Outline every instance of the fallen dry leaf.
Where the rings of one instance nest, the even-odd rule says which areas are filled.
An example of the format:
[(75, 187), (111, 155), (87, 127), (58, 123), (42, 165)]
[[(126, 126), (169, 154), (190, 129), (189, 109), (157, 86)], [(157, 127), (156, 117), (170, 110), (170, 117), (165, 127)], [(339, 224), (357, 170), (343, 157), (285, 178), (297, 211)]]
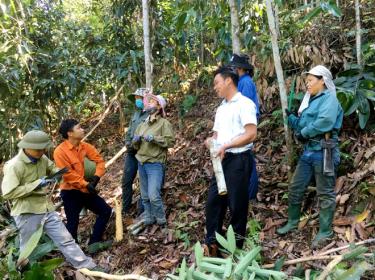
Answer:
[(340, 203), (341, 205), (345, 204), (345, 202), (349, 199), (350, 195), (351, 194), (346, 194), (342, 195), (340, 199)]

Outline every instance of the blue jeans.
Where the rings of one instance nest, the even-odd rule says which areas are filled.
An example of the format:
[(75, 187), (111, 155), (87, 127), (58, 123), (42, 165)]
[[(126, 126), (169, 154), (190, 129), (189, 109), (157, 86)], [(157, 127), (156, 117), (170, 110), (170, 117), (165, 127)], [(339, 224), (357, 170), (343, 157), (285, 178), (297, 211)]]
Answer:
[(161, 190), (164, 180), (164, 164), (160, 163), (142, 163), (138, 162), (138, 167), (140, 179), (141, 192), (141, 196), (144, 207), (145, 219), (145, 224), (151, 224), (155, 222), (161, 225), (166, 223), (165, 212), (161, 196)]
[[(334, 209), (336, 197), (335, 190), (334, 192), (336, 176), (328, 176), (323, 174), (323, 151), (313, 151), (305, 150), (301, 156), (293, 176), (292, 182), (289, 187), (289, 204), (296, 205), (300, 205), (303, 199), (304, 193), (314, 175), (320, 207), (322, 209), (333, 207)], [(339, 152), (337, 148), (333, 153), (334, 164), (336, 171), (340, 161)]]

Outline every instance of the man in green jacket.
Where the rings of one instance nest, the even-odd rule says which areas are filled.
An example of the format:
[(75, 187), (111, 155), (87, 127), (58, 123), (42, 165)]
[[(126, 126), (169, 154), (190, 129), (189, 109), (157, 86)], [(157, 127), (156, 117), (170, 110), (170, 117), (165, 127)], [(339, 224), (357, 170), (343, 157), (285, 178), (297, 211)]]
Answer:
[[(149, 114), (144, 108), (143, 99), (145, 93), (149, 91), (149, 89), (143, 88), (139, 88), (133, 93), (128, 97), (135, 105), (136, 109), (133, 115), (128, 128), (125, 138), (125, 144), (127, 148), (124, 159), (124, 169), (122, 181), (122, 189), (123, 211), (126, 214), (130, 209), (132, 201), (133, 190), (132, 186), (138, 170), (138, 162), (136, 158), (135, 159), (136, 151), (132, 145), (132, 140), (134, 136), (134, 133), (139, 124), (143, 122), (147, 118)], [(139, 212), (143, 212), (143, 209), (141, 201), (139, 203)]]
[(11, 213), (15, 221), (20, 234), (20, 251), (24, 250), (26, 244), (34, 232), (41, 226), (47, 234), (57, 246), (64, 255), (67, 261), (71, 263), (74, 268), (84, 268), (101, 270), (96, 265), (91, 258), (86, 256), (69, 233), (56, 211), (52, 202), (49, 198), (49, 194), (51, 190), (50, 186), (58, 182), (54, 179), (47, 179), (46, 176), (54, 174), (58, 171), (53, 162), (44, 155), (45, 151), (51, 144), (50, 140), (48, 135), (42, 131), (34, 130), (25, 134), (25, 135), (18, 145), (20, 149), (19, 153), (4, 165), (4, 176), (1, 187), (3, 197), (11, 201), (12, 206)]

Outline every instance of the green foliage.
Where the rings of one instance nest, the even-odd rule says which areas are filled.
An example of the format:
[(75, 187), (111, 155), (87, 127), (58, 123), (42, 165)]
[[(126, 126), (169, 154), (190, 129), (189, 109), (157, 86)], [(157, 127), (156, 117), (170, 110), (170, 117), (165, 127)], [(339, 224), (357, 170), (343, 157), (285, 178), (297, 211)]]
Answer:
[(191, 95), (186, 95), (181, 105), (180, 106), (180, 115), (183, 116), (187, 113), (193, 108), (197, 101), (197, 96)]
[[(228, 279), (240, 280), (249, 279), (289, 279), (300, 280), (304, 279), (305, 272), (303, 264), (298, 265), (294, 272), (294, 276), (288, 278), (287, 274), (281, 271), (283, 265), (285, 261), (285, 256), (276, 261), (274, 269), (265, 269), (255, 260), (259, 259), (261, 249), (260, 245), (249, 250), (240, 252), (239, 250), (225, 258), (204, 257), (203, 252), (202, 245), (198, 242), (194, 245), (195, 263), (188, 267), (185, 257), (178, 269), (178, 275), (167, 274), (167, 279), (184, 280), (200, 280), (215, 279), (213, 280)], [(350, 260), (363, 259), (363, 254), (368, 250), (363, 246), (356, 247), (354, 246), (349, 253), (345, 254), (342, 262), (338, 264), (327, 279), (338, 280), (359, 280), (362, 275), (371, 267), (368, 262), (361, 260), (347, 270), (346, 261)], [(311, 273), (311, 279), (316, 279), (321, 272), (314, 270)], [(225, 244), (229, 246), (227, 239)]]
[(38, 228), (31, 236), (30, 238), (25, 245), (24, 249), (21, 251), (18, 259), (18, 263), (20, 263), (27, 259), (36, 247), (38, 244), (43, 232), (43, 222)]
[(60, 258), (54, 258), (56, 259), (52, 259), (37, 263), (34, 263), (29, 270), (24, 273), (24, 279), (27, 280), (41, 280), (39, 279), (51, 280), (55, 279), (54, 277), (53, 270), (59, 266), (64, 260)]
[(337, 94), (346, 116), (348, 116), (354, 113), (358, 116), (360, 128), (364, 129), (370, 117), (370, 113), (372, 112), (375, 105), (375, 65), (368, 65), (363, 68), (355, 67), (344, 71), (338, 74), (338, 78), (335, 81), (337, 89)]
[[(320, 1), (320, 5), (319, 6), (314, 8), (302, 19), (303, 23), (306, 23), (310, 21), (319, 15), (325, 12), (336, 17), (341, 17), (342, 13), (340, 9), (333, 0), (329, 0), (331, 1)], [(303, 6), (303, 8), (309, 8), (313, 5), (312, 4), (308, 4), (308, 5)]]
[[(62, 4), (51, 2), (41, 4), (36, 1), (19, 1), (15, 3), (11, 2), (2, 5), (4, 13), (0, 14), (0, 21), (4, 35), (0, 39), (0, 160), (9, 158), (16, 153), (16, 144), (19, 137), (28, 130), (35, 127), (49, 131), (54, 130), (61, 119), (84, 109), (91, 113), (101, 107), (95, 105), (108, 95), (112, 95), (119, 84), (131, 78), (133, 73), (139, 73), (142, 57), (142, 48), (134, 49), (134, 37), (130, 32), (124, 33), (119, 31), (116, 19), (105, 25), (92, 25), (100, 18), (104, 24), (108, 9), (95, 9), (96, 5), (105, 5), (105, 1), (91, 7), (96, 11), (91, 18), (83, 17), (68, 17)], [(139, 79), (134, 75), (134, 81)]]
[[(264, 276), (268, 277), (272, 276), (276, 279), (286, 279), (286, 273), (271, 270), (261, 269), (255, 260), (259, 257), (261, 247), (256, 247), (249, 251), (244, 253), (238, 253), (234, 254), (235, 250), (232, 249), (233, 244), (231, 244), (235, 239), (233, 230), (230, 230), (231, 226), (228, 229), (229, 233), (226, 239), (223, 237), (217, 242), (222, 242), (227, 246), (226, 251), (234, 251), (231, 255), (224, 259), (203, 256), (203, 250), (200, 243), (196, 243), (194, 247), (195, 257), (195, 263), (188, 268), (185, 259), (183, 259), (182, 263), (178, 270), (178, 276), (169, 274), (167, 275), (168, 279), (177, 279), (181, 280), (186, 279), (245, 279), (249, 279), (250, 275), (262, 277)], [(220, 234), (216, 236), (220, 238)]]

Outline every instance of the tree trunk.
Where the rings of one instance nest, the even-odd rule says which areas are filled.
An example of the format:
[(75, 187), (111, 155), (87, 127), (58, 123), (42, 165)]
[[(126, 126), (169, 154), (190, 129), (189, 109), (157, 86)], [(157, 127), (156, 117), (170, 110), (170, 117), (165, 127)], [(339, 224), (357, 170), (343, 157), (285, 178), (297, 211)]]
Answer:
[(149, 13), (149, 9), (148, 0), (142, 0), (143, 19), (143, 23), (144, 45), (145, 66), (146, 82), (146, 87), (151, 89), (152, 87), (152, 70), (151, 53), (150, 34)]
[(240, 29), (238, 12), (236, 0), (229, 0), (230, 7), (231, 21), (232, 46), (233, 52), (233, 53), (240, 54), (241, 50), (240, 35)]
[(356, 47), (357, 59), (357, 63), (361, 68), (362, 63), (361, 58), (361, 31), (360, 12), (360, 5), (359, 0), (355, 0), (355, 6), (356, 24)]
[(279, 19), (278, 12), (279, 14), (278, 5), (275, 1), (273, 4), (274, 13), (275, 23), (276, 32), (277, 36), (278, 39), (280, 36), (280, 30), (279, 23)]
[(285, 136), (287, 147), (289, 154), (289, 158), (291, 161), (292, 147), (292, 140), (290, 136), (290, 132), (288, 129), (287, 120), (287, 116), (285, 112), (288, 106), (286, 90), (281, 63), (278, 42), (274, 13), (272, 7), (272, 0), (266, 0), (266, 6), (268, 22), (270, 30), (271, 36), (271, 41), (272, 45), (274, 62), (278, 81), (279, 87), (281, 104), (282, 108), (284, 122), (284, 126)]

